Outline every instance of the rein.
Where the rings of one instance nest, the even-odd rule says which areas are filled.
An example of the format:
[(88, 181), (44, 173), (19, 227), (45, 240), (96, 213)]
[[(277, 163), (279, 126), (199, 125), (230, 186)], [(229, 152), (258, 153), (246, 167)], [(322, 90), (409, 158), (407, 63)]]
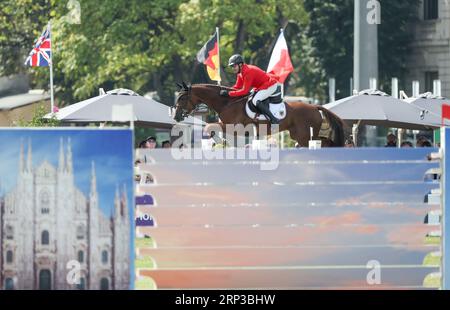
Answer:
[[(181, 90), (180, 94), (178, 95), (177, 102), (181, 101), (180, 100), (183, 96), (187, 96), (187, 102), (189, 102), (191, 98), (192, 88), (191, 86), (186, 86), (185, 88)], [(181, 111), (181, 116), (184, 118), (191, 116), (195, 113), (200, 109), (199, 105), (197, 105), (189, 114), (185, 107), (180, 105), (181, 104), (177, 104), (177, 105)], [(248, 99), (248, 97), (243, 97), (243, 98), (238, 98), (234, 100), (239, 101), (240, 101), (244, 98), (246, 103)], [(249, 97), (251, 98), (254, 94), (252, 92)]]

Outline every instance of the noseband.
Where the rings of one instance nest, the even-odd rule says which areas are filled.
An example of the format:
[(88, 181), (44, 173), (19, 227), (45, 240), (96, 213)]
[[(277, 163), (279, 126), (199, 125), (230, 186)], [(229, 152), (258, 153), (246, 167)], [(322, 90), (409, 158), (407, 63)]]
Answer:
[[(187, 96), (187, 102), (189, 102), (191, 98), (191, 86), (186, 87), (188, 88), (182, 90), (179, 95), (177, 101), (178, 102), (183, 96)], [(196, 107), (189, 113), (185, 108), (180, 106), (181, 112), (181, 116), (184, 118), (191, 116), (192, 114), (198, 110), (198, 108)], [(178, 103), (176, 104), (179, 105)]]

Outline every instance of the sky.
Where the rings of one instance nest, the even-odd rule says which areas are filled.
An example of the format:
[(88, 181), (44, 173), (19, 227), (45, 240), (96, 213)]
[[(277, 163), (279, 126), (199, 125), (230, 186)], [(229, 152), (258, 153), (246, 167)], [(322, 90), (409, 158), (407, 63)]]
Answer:
[(31, 142), (33, 167), (35, 168), (45, 160), (57, 168), (59, 158), (60, 138), (64, 139), (64, 151), (67, 156), (67, 138), (71, 139), (74, 176), (76, 186), (88, 197), (90, 189), (91, 171), (91, 163), (94, 162), (97, 179), (97, 185), (100, 207), (105, 214), (109, 215), (113, 207), (116, 185), (120, 185), (120, 189), (126, 184), (129, 203), (132, 206), (133, 170), (131, 131), (107, 130), (98, 131), (94, 130), (0, 130), (0, 180), (3, 193), (11, 191), (16, 186), (19, 166), (20, 144), (24, 141), (25, 155), (26, 159), (29, 138)]

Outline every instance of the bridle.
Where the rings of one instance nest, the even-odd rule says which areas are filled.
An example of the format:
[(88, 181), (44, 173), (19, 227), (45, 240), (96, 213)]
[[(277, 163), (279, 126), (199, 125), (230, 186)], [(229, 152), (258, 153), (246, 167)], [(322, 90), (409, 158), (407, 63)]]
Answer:
[(184, 118), (186, 118), (190, 116), (195, 113), (199, 109), (197, 105), (191, 112), (188, 112), (185, 108), (180, 106), (179, 103), (178, 103), (183, 96), (187, 96), (187, 101), (185, 102), (189, 102), (191, 98), (191, 86), (188, 86), (181, 91), (177, 99), (177, 103), (175, 107), (177, 109), (179, 105), (179, 107), (181, 110), (181, 116)]
[(190, 98), (190, 86), (187, 91), (183, 90), (182, 94), (181, 92), (177, 100), (176, 108), (182, 109), (181, 110), (181, 117), (183, 117), (183, 119), (189, 116), (194, 112), (192, 110), (190, 114), (184, 107), (182, 107), (179, 103), (180, 99), (184, 96), (187, 96), (187, 101), (185, 102), (189, 102)]

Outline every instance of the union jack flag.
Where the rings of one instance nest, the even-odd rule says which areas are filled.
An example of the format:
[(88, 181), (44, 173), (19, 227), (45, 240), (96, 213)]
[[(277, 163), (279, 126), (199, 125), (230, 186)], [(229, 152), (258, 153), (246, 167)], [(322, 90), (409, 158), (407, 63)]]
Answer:
[(26, 60), (25, 65), (34, 67), (41, 66), (49, 66), (51, 63), (51, 42), (50, 29), (48, 25), (42, 34), (38, 39), (33, 49)]

